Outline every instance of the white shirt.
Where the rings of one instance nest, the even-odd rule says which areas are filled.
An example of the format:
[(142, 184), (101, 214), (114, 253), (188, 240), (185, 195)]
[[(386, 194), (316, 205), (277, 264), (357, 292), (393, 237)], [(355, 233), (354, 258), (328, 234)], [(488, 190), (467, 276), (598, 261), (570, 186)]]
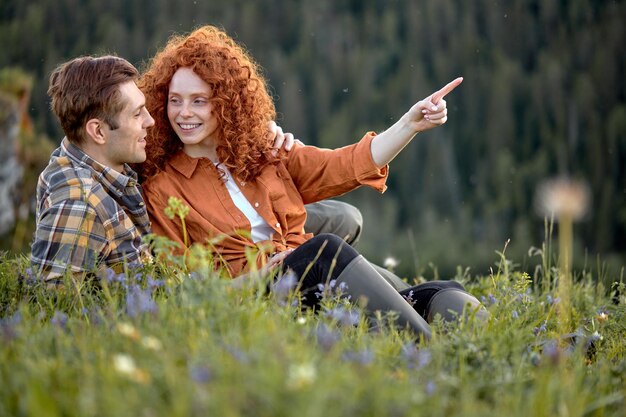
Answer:
[(265, 240), (270, 240), (274, 232), (274, 231), (265, 220), (253, 207), (241, 191), (236, 182), (226, 167), (220, 165), (219, 169), (225, 172), (226, 178), (226, 187), (235, 205), (246, 217), (250, 223), (251, 227), (251, 237), (254, 243)]

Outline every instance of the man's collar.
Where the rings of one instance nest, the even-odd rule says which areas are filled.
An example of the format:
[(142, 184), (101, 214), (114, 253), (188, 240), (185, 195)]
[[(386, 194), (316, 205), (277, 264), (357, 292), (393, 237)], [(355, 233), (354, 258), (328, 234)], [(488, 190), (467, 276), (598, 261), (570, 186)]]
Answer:
[(95, 160), (87, 154), (80, 148), (71, 142), (65, 137), (60, 145), (66, 155), (75, 162), (91, 169), (96, 175), (98, 181), (102, 183), (105, 187), (119, 194), (123, 193), (125, 187), (136, 184), (138, 177), (136, 173), (128, 164), (124, 164), (124, 173), (119, 172), (110, 167), (105, 166)]

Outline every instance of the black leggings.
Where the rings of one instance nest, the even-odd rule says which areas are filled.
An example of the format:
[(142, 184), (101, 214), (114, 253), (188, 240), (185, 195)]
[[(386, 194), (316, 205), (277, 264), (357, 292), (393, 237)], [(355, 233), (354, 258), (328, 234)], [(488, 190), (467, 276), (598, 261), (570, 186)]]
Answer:
[[(342, 239), (332, 234), (320, 234), (309, 240), (296, 249), (283, 261), (282, 268), (283, 273), (291, 269), (301, 280), (300, 286), (303, 297), (303, 304), (310, 307), (316, 306), (320, 300), (313, 294), (319, 284), (325, 284), (338, 278), (347, 265), (360, 254)], [(400, 292), (422, 317), (426, 317), (426, 310), (431, 299), (440, 290), (446, 288), (457, 288), (464, 290), (463, 286), (459, 283), (454, 281), (432, 281), (406, 289)], [(381, 280), (385, 279), (379, 275)]]

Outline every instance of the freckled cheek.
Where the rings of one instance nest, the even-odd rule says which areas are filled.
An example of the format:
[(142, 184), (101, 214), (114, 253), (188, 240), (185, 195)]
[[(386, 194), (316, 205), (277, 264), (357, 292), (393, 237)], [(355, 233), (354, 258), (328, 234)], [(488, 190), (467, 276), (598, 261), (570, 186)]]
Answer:
[(169, 121), (171, 125), (175, 125), (175, 119), (176, 115), (174, 110), (171, 110), (168, 106), (167, 113), (168, 121)]

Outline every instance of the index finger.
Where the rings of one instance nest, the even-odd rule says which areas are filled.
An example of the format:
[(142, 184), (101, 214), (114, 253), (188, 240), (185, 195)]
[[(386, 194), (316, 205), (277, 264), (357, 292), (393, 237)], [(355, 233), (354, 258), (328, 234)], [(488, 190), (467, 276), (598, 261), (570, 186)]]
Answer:
[(431, 100), (433, 104), (437, 104), (441, 99), (455, 89), (459, 85), (463, 82), (463, 77), (458, 77), (436, 92), (432, 95)]

